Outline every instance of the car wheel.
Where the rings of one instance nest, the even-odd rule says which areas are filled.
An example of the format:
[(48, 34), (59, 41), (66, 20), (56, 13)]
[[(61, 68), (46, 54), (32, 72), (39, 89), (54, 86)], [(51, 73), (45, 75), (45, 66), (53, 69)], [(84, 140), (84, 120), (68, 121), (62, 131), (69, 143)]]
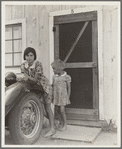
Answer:
[(10, 113), (9, 118), (9, 128), (12, 139), (13, 140), (15, 144), (32, 144), (36, 142), (39, 138), (41, 133), (43, 122), (43, 111), (42, 104), (40, 99), (36, 94), (32, 93), (28, 93), (23, 97), (21, 99), (13, 108)]

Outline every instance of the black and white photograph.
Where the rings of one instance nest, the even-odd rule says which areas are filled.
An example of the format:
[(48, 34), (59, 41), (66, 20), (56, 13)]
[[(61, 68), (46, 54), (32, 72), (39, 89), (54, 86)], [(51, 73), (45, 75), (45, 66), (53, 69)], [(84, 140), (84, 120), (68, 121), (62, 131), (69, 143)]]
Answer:
[(2, 10), (1, 14), (2, 34), (1, 39), (2, 43), (1, 58), (1, 79), (2, 83), (1, 91), (2, 95), (1, 102), (1, 143), (2, 147), (25, 147), (29, 148), (54, 147), (85, 147), (89, 148), (96, 147), (112, 147), (117, 148), (121, 146), (121, 106), (120, 85), (121, 81), (120, 76), (120, 11), (120, 1), (114, 1), (62, 1), (2, 1), (1, 6)]

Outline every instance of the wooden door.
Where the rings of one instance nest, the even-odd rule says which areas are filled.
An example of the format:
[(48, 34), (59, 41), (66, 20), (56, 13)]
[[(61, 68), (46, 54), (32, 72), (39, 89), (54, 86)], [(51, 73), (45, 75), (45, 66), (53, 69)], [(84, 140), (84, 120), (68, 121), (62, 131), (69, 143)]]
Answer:
[(92, 12), (82, 13), (57, 16), (54, 17), (54, 29), (53, 27), (54, 33), (54, 58), (56, 59), (60, 58), (62, 60), (66, 62), (66, 67), (65, 71), (70, 75), (72, 79), (71, 86), (71, 95), (70, 99), (71, 101), (71, 105), (67, 105), (66, 107), (66, 111), (67, 119), (82, 120), (98, 120), (98, 111), (99, 107), (98, 105), (99, 101), (98, 96), (98, 47), (97, 43), (98, 39), (97, 34), (97, 12)]

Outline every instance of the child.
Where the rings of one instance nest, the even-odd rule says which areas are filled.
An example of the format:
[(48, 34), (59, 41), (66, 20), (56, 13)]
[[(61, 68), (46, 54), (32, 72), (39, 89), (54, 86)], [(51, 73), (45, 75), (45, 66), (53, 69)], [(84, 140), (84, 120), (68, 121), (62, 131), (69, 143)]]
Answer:
[(47, 137), (48, 137), (54, 134), (55, 134), (54, 123), (54, 118), (53, 113), (51, 109), (52, 95), (52, 89), (51, 85), (50, 85), (48, 80), (43, 74), (43, 68), (41, 62), (37, 61), (36, 58), (36, 53), (35, 49), (34, 49), (30, 47), (29, 47), (25, 49), (24, 54), (24, 58), (25, 62), (21, 65), (21, 72), (24, 73), (24, 80), (29, 81), (30, 81), (31, 84), (36, 84), (40, 90), (40, 88), (43, 88), (44, 92), (44, 102), (46, 109), (46, 110), (48, 114), (51, 128), (49, 132), (44, 136)]
[(63, 71), (65, 67), (65, 63), (59, 59), (55, 61), (51, 64), (51, 65), (53, 69), (54, 74), (53, 79), (53, 103), (55, 106), (55, 111), (60, 121), (60, 128), (59, 126), (58, 130), (63, 131), (65, 131), (67, 128), (66, 116), (65, 111), (65, 106), (69, 104), (70, 104), (70, 99), (69, 101), (71, 89), (70, 85), (71, 79), (71, 77), (64, 71)]

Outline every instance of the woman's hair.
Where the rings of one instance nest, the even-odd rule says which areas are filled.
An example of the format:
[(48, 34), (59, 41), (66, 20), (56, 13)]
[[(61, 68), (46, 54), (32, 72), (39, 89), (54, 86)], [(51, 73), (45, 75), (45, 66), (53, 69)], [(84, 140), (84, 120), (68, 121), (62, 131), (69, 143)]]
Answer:
[(51, 64), (52, 68), (54, 65), (57, 69), (58, 68), (62, 70), (65, 69), (66, 65), (65, 62), (59, 59), (57, 60), (56, 60), (52, 63)]
[(27, 54), (31, 52), (34, 54), (34, 60), (36, 60), (36, 58), (37, 58), (35, 49), (31, 47), (27, 47), (24, 52), (24, 60), (26, 60), (25, 56), (29, 55)]

